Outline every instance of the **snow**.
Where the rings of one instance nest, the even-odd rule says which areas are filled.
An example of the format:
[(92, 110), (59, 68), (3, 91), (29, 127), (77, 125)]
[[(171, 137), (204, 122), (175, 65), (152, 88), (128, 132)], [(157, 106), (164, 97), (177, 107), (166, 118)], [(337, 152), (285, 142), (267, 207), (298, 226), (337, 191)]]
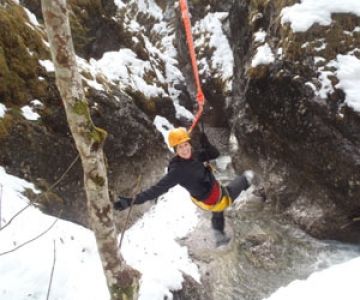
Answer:
[[(9, 225), (0, 229), (0, 296), (2, 300), (25, 299), (46, 299), (52, 266), (54, 265), (53, 279), (50, 291), (50, 299), (59, 300), (88, 299), (89, 300), (110, 299), (93, 233), (87, 229), (75, 224), (43, 214), (33, 206), (28, 206), (28, 199), (21, 193), (27, 189), (38, 192), (31, 183), (8, 174), (0, 166), (0, 225), (5, 226), (16, 213), (25, 208)], [(125, 233), (121, 252), (126, 262), (142, 273), (139, 300), (162, 300), (166, 297), (173, 299), (170, 290), (180, 289), (183, 281), (183, 272), (189, 275), (199, 282), (201, 278), (197, 266), (191, 261), (187, 248), (179, 245), (177, 241), (188, 234), (197, 223), (199, 219), (196, 207), (192, 203), (187, 192), (178, 185), (160, 198), (158, 203)], [(360, 256), (344, 263), (335, 265), (322, 271), (314, 273), (305, 280), (295, 280), (287, 286), (279, 289), (265, 300), (305, 299), (314, 300), (319, 299), (336, 300), (341, 299), (358, 300), (358, 279), (360, 275)], [(9, 251), (44, 232), (48, 227), (52, 228), (39, 238), (18, 249), (7, 254), (2, 253)], [(225, 160), (224, 165), (229, 161)]]
[(252, 61), (251, 66), (254, 67), (255, 67), (262, 64), (269, 64), (273, 62), (274, 62), (275, 59), (274, 54), (273, 54), (271, 49), (267, 43), (265, 43), (265, 44), (257, 48), (257, 51)]
[(322, 98), (324, 99), (327, 98), (328, 94), (330, 94), (334, 92), (334, 90), (331, 82), (329, 78), (329, 76), (334, 75), (333, 72), (329, 71), (324, 71), (324, 67), (322, 67), (318, 69), (319, 71), (319, 80), (321, 83), (321, 88), (315, 93), (318, 95)]
[(325, 58), (319, 56), (315, 56), (314, 59), (314, 64), (317, 65), (318, 63), (325, 62)]
[[(0, 296), (1, 300), (25, 299), (46, 299), (51, 271), (55, 256), (54, 274), (49, 299), (60, 300), (86, 299), (90, 300), (109, 299), (109, 296), (94, 236), (92, 232), (81, 226), (43, 214), (33, 206), (29, 206), (5, 228), (0, 231)], [(123, 242), (121, 252), (127, 263), (141, 272), (140, 299), (145, 300), (162, 300), (166, 295), (171, 299), (170, 289), (180, 289), (183, 278), (182, 273), (186, 273), (199, 282), (200, 278), (197, 266), (191, 261), (186, 247), (180, 246), (176, 240), (185, 236), (198, 222), (197, 208), (192, 203), (188, 193), (182, 188), (177, 186), (171, 190), (159, 200), (157, 204), (126, 232)], [(21, 193), (26, 189), (36, 191), (31, 183), (8, 174), (0, 166), (0, 187), (1, 221), (0, 225), (4, 226), (17, 212), (28, 205), (28, 199)], [(48, 232), (39, 238), (15, 251), (2, 255), (4, 253), (44, 232), (49, 226), (53, 226)]]
[(0, 118), (3, 118), (4, 117), (7, 110), (6, 106), (4, 104), (0, 103)]
[(163, 13), (161, 9), (157, 4), (155, 0), (134, 0), (131, 2), (136, 2), (139, 8), (142, 12), (150, 14), (150, 15), (159, 20), (162, 19), (163, 15)]
[(26, 13), (29, 20), (32, 25), (38, 26), (40, 25), (37, 20), (36, 16), (26, 8), (24, 6), (23, 8)]
[[(52, 290), (50, 299), (108, 299), (108, 294), (93, 234), (83, 227), (59, 219), (52, 228), (43, 236), (13, 252), (0, 256), (0, 298), (4, 300), (17, 299), (46, 299), (47, 289), (54, 257), (54, 242), (56, 251), (56, 260)], [(0, 253), (10, 250), (42, 233), (57, 220), (53, 217), (47, 216), (34, 207), (29, 206), (7, 227), (0, 231)], [(7, 174), (0, 166), (0, 186), (2, 187), (1, 202), (2, 213), (1, 220), (3, 227), (13, 215), (28, 205), (28, 200), (20, 193), (27, 189), (34, 190), (33, 185), (23, 180)], [(97, 287), (93, 289), (88, 287)]]
[[(45, 68), (47, 72), (54, 72), (55, 70), (55, 68), (53, 62), (50, 60), (39, 60), (39, 63)], [(47, 45), (49, 45), (48, 43)]]
[(281, 16), (281, 20), (282, 24), (289, 23), (291, 27), (294, 32), (306, 31), (315, 23), (326, 26), (331, 24), (331, 14), (336, 12), (337, 13), (351, 13), (360, 16), (360, 0), (315, 0), (302, 0), (301, 3), (297, 3), (289, 7), (282, 8)]
[(32, 106), (37, 107), (42, 107), (44, 106), (42, 102), (40, 100), (36, 99), (35, 99), (30, 102)]
[(91, 87), (97, 90), (103, 91), (104, 89), (103, 85), (97, 82), (96, 79), (98, 75), (100, 75), (97, 69), (93, 65), (89, 63), (84, 59), (76, 55), (76, 59), (77, 65), (81, 70), (81, 71), (91, 75), (92, 79), (88, 78), (90, 76), (82, 76), (82, 80), (83, 80)]
[(134, 5), (135, 4), (143, 13), (148, 14), (157, 19), (157, 20), (161, 20), (163, 16), (163, 13), (161, 9), (154, 0), (137, 0), (125, 1), (128, 3), (126, 4), (121, 0), (114, 0), (115, 5), (120, 9), (122, 9), (128, 5), (130, 7)]
[(209, 13), (201, 20), (196, 23), (193, 27), (193, 35), (198, 37), (194, 40), (195, 47), (200, 48), (207, 44), (209, 48), (214, 50), (211, 57), (211, 64), (209, 67), (204, 59), (200, 61), (203, 62), (199, 64), (199, 70), (200, 74), (208, 74), (210, 77), (215, 69), (217, 74), (218, 73), (226, 84), (225, 91), (231, 91), (232, 87), (232, 81), (234, 62), (233, 53), (228, 40), (222, 29), (222, 20), (228, 16), (228, 13)]
[(151, 83), (148, 83), (143, 79), (146, 73), (152, 69), (150, 62), (142, 60), (137, 57), (136, 53), (129, 49), (125, 48), (118, 51), (106, 52), (101, 59), (97, 60), (91, 59), (90, 64), (97, 69), (98, 72), (102, 72), (104, 74), (111, 80), (116, 81), (120, 81), (119, 85), (130, 86), (134, 90), (141, 91), (146, 97), (157, 97), (164, 94), (164, 90)]
[(173, 152), (173, 148), (169, 146), (168, 141), (168, 134), (169, 130), (173, 129), (174, 127), (167, 119), (161, 116), (157, 115), (154, 119), (154, 124), (157, 129), (162, 135), (164, 139), (164, 143), (167, 144), (169, 150)]
[[(289, 23), (294, 32), (306, 31), (315, 23), (326, 26), (330, 25), (332, 21), (331, 16), (332, 13), (351, 13), (360, 17), (360, 1), (356, 0), (319, 0), (315, 1), (309, 0), (302, 0), (301, 2), (284, 8), (281, 13), (281, 20), (282, 24)], [(335, 87), (341, 89), (345, 92), (345, 105), (354, 109), (354, 111), (360, 112), (360, 99), (358, 95), (360, 94), (360, 80), (358, 76), (360, 69), (360, 60), (354, 55), (355, 49), (344, 55), (337, 55), (336, 59), (328, 62), (325, 66), (318, 67), (318, 77), (321, 87), (314, 93), (322, 98), (327, 98), (329, 94), (333, 93), (334, 89), (331, 81), (328, 77), (332, 76), (336, 76), (340, 82)], [(324, 41), (321, 46), (314, 50), (318, 51), (325, 49), (327, 45)], [(315, 64), (326, 60), (320, 57), (315, 57)], [(359, 26), (357, 26), (349, 35), (359, 31)], [(329, 67), (335, 67), (336, 71), (330, 71)]]
[(352, 300), (359, 300), (359, 292), (357, 288), (358, 284), (358, 280), (360, 277), (360, 256), (344, 263), (335, 265), (322, 271), (313, 273), (307, 280), (295, 280), (286, 287), (282, 287), (268, 298), (263, 300), (301, 300), (305, 299), (312, 300), (320, 299), (335, 300), (341, 299)]
[(38, 120), (40, 117), (40, 115), (35, 112), (34, 112), (32, 107), (26, 105), (21, 108), (22, 114), (27, 120), (32, 120), (30, 121)]
[(260, 30), (254, 33), (254, 41), (257, 42), (261, 43), (265, 42), (266, 34), (267, 33), (263, 30)]
[(355, 111), (360, 112), (360, 76), (359, 78), (360, 70), (360, 60), (353, 55), (337, 55), (336, 63), (338, 67), (336, 74), (340, 82), (336, 86), (336, 88), (344, 89), (345, 95), (345, 103), (350, 107), (354, 109)]
[(114, 0), (114, 4), (120, 9), (126, 6), (122, 1), (123, 0)]
[[(329, 62), (324, 66), (322, 66), (318, 69), (319, 73), (319, 80), (321, 84), (321, 88), (315, 92), (318, 95), (322, 98), (327, 98), (328, 94), (334, 93), (334, 89), (330, 79), (331, 76), (335, 76), (339, 79), (339, 83), (334, 87), (341, 89), (345, 92), (345, 99), (344, 103), (355, 110), (355, 111), (360, 112), (360, 99), (358, 95), (360, 94), (360, 80), (358, 75), (360, 71), (360, 61), (357, 57), (352, 54), (348, 54), (344, 55), (337, 55), (336, 59)], [(329, 67), (335, 68), (335, 71), (329, 71)]]
[(191, 276), (196, 280), (200, 282), (200, 274), (198, 268), (190, 259), (187, 248), (179, 246), (176, 240), (186, 236), (198, 221), (197, 209), (190, 199), (189, 193), (179, 186), (176, 186), (160, 199), (157, 205), (128, 231), (125, 237), (126, 242), (123, 247), (122, 252), (127, 262), (132, 266), (141, 271), (143, 275), (141, 280), (142, 284), (140, 291), (140, 299), (163, 299), (162, 295), (152, 286), (160, 286), (169, 298), (170, 294), (169, 289), (180, 289), (183, 279), (182, 272)]

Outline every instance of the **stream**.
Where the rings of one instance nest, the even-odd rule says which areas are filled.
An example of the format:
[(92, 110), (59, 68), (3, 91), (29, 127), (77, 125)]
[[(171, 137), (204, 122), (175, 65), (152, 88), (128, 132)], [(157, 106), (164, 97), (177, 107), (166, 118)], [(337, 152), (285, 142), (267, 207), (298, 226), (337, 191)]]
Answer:
[[(310, 236), (290, 223), (281, 214), (276, 214), (270, 203), (261, 203), (251, 195), (251, 188), (247, 191), (242, 193), (237, 200), (238, 203), (226, 211), (227, 233), (233, 239), (227, 246), (214, 249), (214, 244), (211, 237), (210, 214), (204, 213), (204, 217), (187, 242), (190, 252), (200, 267), (204, 284), (211, 292), (213, 299), (220, 300), (260, 300), (268, 297), (280, 287), (288, 284), (296, 279), (305, 279), (312, 273), (329, 267), (335, 264), (344, 262), (360, 255), (360, 246), (346, 244), (334, 241), (320, 241)], [(218, 169), (217, 178), (224, 183), (234, 177), (234, 172), (229, 166), (230, 158), (224, 155), (216, 161)]]

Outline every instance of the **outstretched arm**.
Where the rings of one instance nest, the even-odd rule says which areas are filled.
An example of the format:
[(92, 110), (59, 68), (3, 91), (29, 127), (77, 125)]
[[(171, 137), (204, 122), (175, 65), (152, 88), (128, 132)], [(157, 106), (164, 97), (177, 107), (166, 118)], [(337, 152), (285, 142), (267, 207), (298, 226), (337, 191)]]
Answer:
[[(165, 176), (160, 179), (158, 183), (157, 183), (151, 187), (140, 193), (135, 196), (134, 204), (141, 204), (149, 200), (154, 199), (167, 192), (171, 187), (175, 186), (178, 182), (177, 177), (174, 170), (170, 170)], [(127, 208), (131, 205), (132, 198), (124, 197), (120, 196), (114, 204), (114, 208), (118, 210), (123, 210)]]
[(178, 182), (176, 174), (176, 170), (172, 169), (154, 185), (142, 192), (135, 196), (135, 204), (141, 204), (149, 200), (150, 200), (154, 199), (167, 192), (171, 187), (175, 186)]

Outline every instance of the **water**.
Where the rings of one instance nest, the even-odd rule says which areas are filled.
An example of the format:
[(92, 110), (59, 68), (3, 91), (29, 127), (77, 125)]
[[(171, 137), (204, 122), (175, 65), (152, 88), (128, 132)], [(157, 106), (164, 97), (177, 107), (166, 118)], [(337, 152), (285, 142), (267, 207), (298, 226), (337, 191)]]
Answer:
[[(291, 224), (271, 209), (270, 205), (261, 206), (257, 205), (251, 205), (251, 198), (250, 205), (244, 205), (238, 210), (233, 209), (227, 212), (228, 228), (233, 228), (235, 237), (231, 251), (226, 251), (211, 261), (211, 269), (217, 272), (211, 272), (211, 286), (214, 299), (228, 300), (260, 300), (269, 296), (280, 287), (288, 284), (296, 279), (305, 279), (312, 273), (329, 267), (334, 264), (344, 262), (360, 255), (360, 246), (346, 244), (334, 241), (320, 241), (311, 237)], [(234, 176), (233, 171), (228, 164), (229, 158), (222, 158), (220, 172), (216, 175), (225, 182)], [(241, 196), (243, 202), (249, 197), (246, 193)]]

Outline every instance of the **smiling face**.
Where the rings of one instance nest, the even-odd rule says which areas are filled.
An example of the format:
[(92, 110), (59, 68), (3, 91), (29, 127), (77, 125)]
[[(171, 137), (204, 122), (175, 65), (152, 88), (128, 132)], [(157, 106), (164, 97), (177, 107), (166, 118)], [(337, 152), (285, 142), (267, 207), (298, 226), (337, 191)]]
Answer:
[(185, 142), (180, 144), (176, 146), (176, 154), (182, 158), (185, 159), (190, 159), (192, 154), (192, 150), (191, 145), (188, 141)]

